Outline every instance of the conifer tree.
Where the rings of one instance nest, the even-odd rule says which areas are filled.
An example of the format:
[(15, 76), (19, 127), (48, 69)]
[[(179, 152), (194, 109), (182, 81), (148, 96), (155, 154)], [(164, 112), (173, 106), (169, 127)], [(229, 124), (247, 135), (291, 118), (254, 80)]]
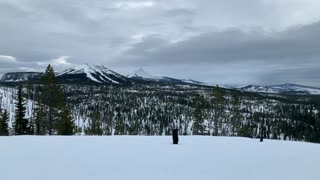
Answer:
[(22, 85), (19, 85), (18, 88), (17, 97), (17, 101), (15, 105), (16, 110), (15, 113), (15, 120), (13, 126), (14, 126), (15, 134), (18, 135), (25, 135), (29, 134), (30, 130), (28, 126), (29, 124), (28, 120), (25, 117), (26, 112), (25, 101), (22, 95)]
[(57, 129), (58, 135), (73, 135), (75, 129), (73, 119), (71, 115), (71, 113), (68, 107), (66, 105), (60, 112), (59, 117), (60, 115), (59, 120), (57, 125)]
[(203, 135), (204, 133), (203, 120), (204, 122), (204, 115), (205, 101), (203, 96), (198, 94), (194, 99), (193, 101), (194, 105), (194, 110), (193, 114), (195, 118), (195, 120), (193, 126), (193, 134), (198, 135)]
[[(61, 126), (64, 125), (68, 125), (68, 123), (59, 122), (69, 118), (69, 117), (62, 117), (61, 114), (65, 115), (67, 116), (68, 114), (64, 109), (66, 106), (63, 94), (58, 84), (57, 85), (57, 80), (53, 69), (51, 65), (48, 65), (48, 66), (44, 74), (41, 79), (41, 84), (42, 84), (40, 96), (40, 100), (41, 106), (44, 106), (44, 112), (47, 125), (48, 134), (51, 135), (57, 131), (59, 127), (60, 133), (66, 133)], [(68, 129), (70, 128), (65, 127)]]
[(0, 136), (8, 136), (9, 134), (9, 125), (8, 127), (9, 116), (7, 110), (3, 110), (5, 111), (3, 112), (1, 117), (0, 118)]
[(35, 131), (34, 122), (33, 118), (30, 118), (28, 121), (28, 128), (29, 132), (28, 130), (28, 135), (34, 135), (34, 129)]
[(231, 103), (232, 107), (231, 112), (231, 123), (230, 121), (232, 128), (232, 136), (236, 135), (235, 134), (236, 129), (238, 131), (240, 127), (239, 128), (240, 124), (241, 117), (240, 108), (240, 99), (237, 93), (234, 93), (232, 96)]
[(225, 99), (224, 94), (221, 88), (217, 85), (214, 89), (213, 94), (212, 94), (214, 98), (212, 100), (212, 104), (214, 111), (214, 135), (218, 136), (218, 129), (221, 128), (222, 128), (222, 118), (224, 118), (225, 114), (225, 110), (224, 112), (226, 100)]
[(90, 125), (86, 128), (85, 133), (88, 135), (102, 135), (103, 133), (101, 126), (101, 124), (100, 117), (98, 112), (93, 112), (90, 117), (89, 124)]
[(37, 135), (45, 135), (47, 131), (47, 125), (48, 125), (46, 120), (46, 116), (44, 106), (36, 102), (35, 107), (33, 110), (34, 129), (34, 133)]

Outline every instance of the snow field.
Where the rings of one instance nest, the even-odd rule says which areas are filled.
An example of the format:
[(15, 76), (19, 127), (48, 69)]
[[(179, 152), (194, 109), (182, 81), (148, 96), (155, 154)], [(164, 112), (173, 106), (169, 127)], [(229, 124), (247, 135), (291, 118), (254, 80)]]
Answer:
[(10, 137), (0, 137), (0, 169), (1, 179), (6, 180), (94, 180), (102, 179), (121, 180), (195, 180), (207, 179), (228, 180), (302, 180), (315, 180), (320, 179), (319, 167), (320, 159), (320, 144), (297, 142), (265, 140), (262, 144), (258, 139), (231, 137), (181, 136), (179, 145), (172, 145), (172, 138), (168, 136), (149, 137), (145, 136), (74, 136), (70, 137), (54, 136), (12, 136)]

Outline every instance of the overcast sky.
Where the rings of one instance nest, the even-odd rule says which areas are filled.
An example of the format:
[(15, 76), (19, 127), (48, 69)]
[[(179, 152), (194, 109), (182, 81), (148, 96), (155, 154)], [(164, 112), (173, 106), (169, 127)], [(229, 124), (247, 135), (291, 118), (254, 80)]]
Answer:
[(211, 83), (217, 83), (227, 85), (295, 83), (320, 87), (320, 0), (153, 0), (22, 0), (0, 0), (0, 74), (15, 71), (42, 71), (49, 62), (58, 71), (83, 63), (103, 65), (125, 75), (141, 67), (153, 75), (164, 75), (179, 78), (188, 78)]

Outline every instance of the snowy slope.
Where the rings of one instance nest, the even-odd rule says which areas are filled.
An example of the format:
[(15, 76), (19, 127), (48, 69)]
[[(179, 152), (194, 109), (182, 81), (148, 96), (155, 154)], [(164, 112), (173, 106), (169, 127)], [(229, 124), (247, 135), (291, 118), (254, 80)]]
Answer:
[(103, 66), (93, 65), (83, 64), (85, 65), (80, 65), (73, 68), (68, 69), (62, 72), (57, 74), (58, 81), (59, 80), (65, 82), (93, 82), (103, 84), (120, 84), (129, 83), (129, 80), (125, 77)]
[(197, 136), (180, 137), (180, 145), (171, 145), (171, 137), (164, 136), (158, 137), (119, 136), (89, 137), (82, 136), (78, 137), (49, 137), (21, 136), (19, 137), (0, 137), (1, 150), (0, 157), (1, 161), (0, 165), (1, 179), (6, 180), (74, 180), (99, 180), (103, 179), (120, 180), (198, 180), (206, 179), (229, 180), (319, 180), (318, 164), (320, 163), (320, 145), (316, 144), (267, 140), (261, 143), (256, 139)]
[(290, 94), (309, 95), (320, 95), (320, 88), (311, 87), (294, 84), (281, 84), (283, 85), (279, 85), (261, 86), (251, 85), (239, 87), (237, 89), (244, 91), (253, 92), (272, 93), (279, 93)]

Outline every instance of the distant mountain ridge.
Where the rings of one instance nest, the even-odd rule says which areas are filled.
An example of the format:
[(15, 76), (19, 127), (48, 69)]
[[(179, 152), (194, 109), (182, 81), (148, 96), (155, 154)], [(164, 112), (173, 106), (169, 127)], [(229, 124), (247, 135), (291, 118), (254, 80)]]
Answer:
[(178, 79), (164, 76), (155, 76), (151, 75), (144, 70), (144, 69), (141, 68), (136, 71), (126, 76), (129, 78), (133, 80), (142, 80), (150, 82), (167, 83), (178, 84), (182, 84), (199, 85), (208, 85), (202, 82), (191, 80)]
[(10, 72), (5, 74), (1, 77), (0, 82), (16, 82), (31, 81), (35, 81), (39, 79), (44, 74), (41, 72)]
[[(109, 69), (103, 66), (96, 65), (82, 64), (65, 70), (56, 74), (57, 79), (60, 83), (73, 84), (102, 84), (123, 85), (153, 83), (179, 84), (188, 85), (204, 85), (206, 84), (197, 81), (191, 80), (182, 80), (169, 77), (161, 76), (153, 76), (146, 72), (141, 68), (128, 76), (124, 76)], [(10, 72), (12, 73), (7, 73), (2, 77), (0, 82), (14, 82), (35, 81), (39, 80), (43, 73), (39, 72)]]
[(253, 85), (249, 85), (241, 87), (236, 88), (236, 89), (248, 92), (270, 93), (273, 94), (283, 94), (302, 95), (320, 95), (320, 88), (306, 86), (295, 84), (289, 83), (285, 83), (287, 84), (275, 85), (261, 86)]
[[(67, 69), (59, 73), (56, 73), (57, 80), (62, 83), (66, 83), (87, 84), (85, 83), (94, 84), (92, 83), (101, 84), (118, 84), (118, 85), (130, 83), (130, 80), (124, 76), (117, 73), (103, 66), (84, 64), (86, 65), (79, 65), (72, 68)], [(40, 79), (43, 74), (42, 72), (11, 72), (3, 75), (0, 82), (17, 82), (32, 81), (36, 81)]]
[[(202, 82), (196, 81), (189, 79), (179, 79), (163, 76), (154, 76), (148, 73), (141, 68), (134, 72), (126, 76), (124, 76), (105, 67), (105, 66), (82, 64), (65, 70), (59, 73), (56, 73), (57, 78), (60, 83), (67, 84), (95, 84), (118, 85), (146, 84), (154, 83), (165, 84), (193, 85), (208, 86), (213, 86), (213, 84), (207, 84)], [(320, 88), (306, 86), (295, 84), (286, 83), (288, 84), (276, 85), (261, 86), (255, 85), (248, 85), (240, 87), (230, 87), (220, 86), (228, 89), (236, 89), (242, 91), (249, 92), (262, 93), (279, 94), (302, 95), (320, 95)], [(12, 83), (28, 81), (38, 81), (44, 73), (41, 72), (11, 72), (3, 75), (0, 82), (5, 83)]]

